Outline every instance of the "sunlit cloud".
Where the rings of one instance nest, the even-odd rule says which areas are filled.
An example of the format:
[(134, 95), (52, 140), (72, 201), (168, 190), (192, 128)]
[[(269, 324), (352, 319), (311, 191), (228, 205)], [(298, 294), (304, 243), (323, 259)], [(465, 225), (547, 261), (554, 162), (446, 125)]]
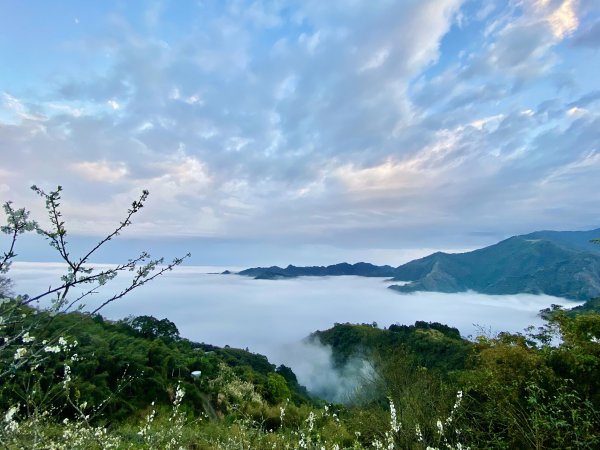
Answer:
[(576, 117), (584, 115), (587, 111), (583, 108), (577, 107), (576, 106), (567, 110), (567, 115), (572, 117)]
[(99, 161), (95, 162), (87, 161), (85, 162), (75, 163), (71, 165), (71, 170), (75, 172), (85, 179), (92, 181), (99, 181), (112, 183), (123, 179), (128, 173), (126, 165), (122, 162), (113, 163), (105, 161)]
[(548, 18), (550, 24), (554, 35), (558, 39), (562, 39), (574, 33), (578, 26), (579, 22), (575, 9), (578, 0), (564, 0), (562, 3)]

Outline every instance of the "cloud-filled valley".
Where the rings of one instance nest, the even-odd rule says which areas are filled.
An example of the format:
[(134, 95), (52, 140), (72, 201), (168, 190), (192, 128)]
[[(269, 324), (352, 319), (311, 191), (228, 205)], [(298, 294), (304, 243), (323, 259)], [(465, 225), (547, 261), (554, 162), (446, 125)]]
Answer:
[[(383, 279), (348, 276), (336, 277), (305, 277), (279, 281), (260, 280), (234, 275), (207, 274), (223, 268), (187, 267), (179, 268), (105, 308), (102, 314), (111, 319), (121, 319), (131, 315), (152, 315), (159, 319), (167, 318), (175, 323), (183, 337), (196, 341), (222, 346), (228, 345), (267, 355), (273, 363), (288, 365), (294, 369), (302, 383), (319, 392), (340, 385), (340, 396), (351, 386), (357, 371), (366, 370), (359, 361), (349, 369), (353, 375), (340, 376), (331, 370), (329, 349), (301, 342), (313, 331), (329, 329), (336, 323), (377, 323), (381, 328), (397, 323), (410, 325), (419, 320), (440, 322), (458, 328), (463, 336), (504, 331), (520, 332), (530, 325), (540, 325), (539, 310), (554, 304), (574, 306), (578, 303), (550, 296), (522, 295), (491, 296), (474, 293), (447, 294), (426, 292), (403, 295), (389, 290)], [(41, 292), (57, 283), (64, 269), (60, 264), (16, 263), (10, 273), (16, 284), (15, 291), (23, 293)], [(126, 285), (117, 279), (111, 289), (115, 290)], [(99, 302), (100, 294), (97, 300), (87, 301), (88, 308)]]

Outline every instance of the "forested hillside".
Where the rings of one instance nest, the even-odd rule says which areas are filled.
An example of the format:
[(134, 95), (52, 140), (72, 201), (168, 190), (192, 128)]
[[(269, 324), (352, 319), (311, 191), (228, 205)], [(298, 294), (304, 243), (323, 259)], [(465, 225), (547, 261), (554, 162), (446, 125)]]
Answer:
[(314, 332), (309, 338), (332, 348), (334, 364), (339, 367), (343, 366), (352, 358), (358, 356), (367, 360), (374, 354), (380, 354), (392, 349), (397, 350), (401, 348), (415, 365), (445, 373), (464, 368), (468, 357), (472, 349), (472, 342), (462, 339), (458, 330), (439, 323), (430, 323), (420, 321), (411, 326), (401, 325), (392, 325), (386, 329), (380, 329), (374, 324), (355, 325), (351, 324), (336, 324), (332, 329)]
[[(456, 329), (437, 323), (418, 322), (411, 326), (393, 325), (384, 330), (373, 324), (336, 324), (332, 329), (315, 332), (307, 339), (331, 347), (336, 371), (360, 359), (370, 367), (342, 405), (329, 405), (308, 395), (289, 367), (272, 365), (265, 357), (241, 350), (194, 343), (180, 337), (172, 321), (145, 316), (110, 323), (99, 315), (72, 313), (53, 316), (22, 307), (23, 321), (3, 328), (4, 336), (19, 336), (19, 328), (34, 320), (38, 327), (37, 335), (24, 334), (12, 345), (5, 345), (0, 355), (3, 367), (12, 367), (0, 388), (0, 409), (7, 412), (0, 439), (6, 448), (34, 448), (35, 439), (54, 440), (57, 448), (357, 448), (369, 448), (386, 443), (397, 448), (595, 448), (600, 444), (600, 316), (594, 313), (571, 316), (556, 308), (547, 327), (522, 335), (479, 336), (474, 342), (462, 338)], [(45, 346), (34, 366), (14, 364), (27, 355), (21, 349), (34, 338)], [(557, 331), (562, 340), (559, 346), (552, 346)], [(0, 310), (4, 314), (12, 303), (4, 301)], [(78, 432), (78, 440), (63, 439)]]
[[(36, 336), (36, 340), (57, 341), (59, 335), (68, 343), (78, 343), (69, 351), (77, 356), (77, 361), (71, 366), (72, 388), (92, 405), (110, 399), (104, 407), (105, 414), (115, 420), (139, 416), (153, 404), (163, 407), (169, 406), (173, 399), (173, 386), (179, 383), (186, 393), (183, 405), (191, 412), (196, 414), (218, 410), (218, 389), (208, 381), (218, 378), (222, 371), (229, 371), (232, 377), (239, 377), (252, 384), (253, 389), (271, 405), (289, 398), (296, 405), (312, 403), (305, 389), (298, 385), (295, 375), (285, 366), (275, 367), (263, 356), (239, 349), (218, 347), (191, 342), (181, 338), (174, 324), (166, 319), (159, 320), (148, 315), (117, 322), (105, 321), (102, 316), (77, 313), (48, 317), (45, 313), (23, 308), (26, 318), (21, 325), (28, 327), (28, 319), (45, 325)], [(11, 381), (3, 383), (1, 390), (2, 407), (7, 408), (26, 395), (23, 377), (11, 377)], [(45, 358), (43, 373), (36, 382), (47, 384), (62, 376), (64, 360), (56, 354)], [(73, 416), (72, 407), (61, 408), (65, 403), (64, 393), (57, 389), (46, 406), (60, 410), (65, 417)], [(4, 332), (11, 334), (18, 331), (8, 326)], [(197, 379), (192, 376), (193, 372), (201, 372)]]

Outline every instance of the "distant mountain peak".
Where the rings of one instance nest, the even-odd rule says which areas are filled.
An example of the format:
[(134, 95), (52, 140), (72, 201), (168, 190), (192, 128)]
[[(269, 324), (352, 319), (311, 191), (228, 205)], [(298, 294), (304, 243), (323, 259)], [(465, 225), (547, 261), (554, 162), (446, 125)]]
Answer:
[(544, 294), (573, 299), (586, 300), (600, 295), (600, 247), (590, 242), (594, 236), (600, 236), (600, 229), (582, 232), (536, 232), (525, 235), (514, 236), (487, 247), (460, 254), (445, 254), (445, 258), (440, 258), (439, 252), (418, 260), (412, 261), (397, 268), (394, 279), (398, 281), (409, 281), (407, 284), (390, 286), (400, 292), (424, 291), (459, 292), (470, 290), (488, 294), (512, 294), (521, 293)]

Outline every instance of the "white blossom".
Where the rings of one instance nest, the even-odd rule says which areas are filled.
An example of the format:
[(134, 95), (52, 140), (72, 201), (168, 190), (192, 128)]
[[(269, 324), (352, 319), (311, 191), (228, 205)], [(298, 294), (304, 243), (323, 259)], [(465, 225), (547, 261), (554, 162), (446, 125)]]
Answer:
[(44, 351), (45, 351), (49, 353), (59, 353), (61, 350), (62, 349), (58, 346), (46, 346), (45, 348), (44, 346)]
[(23, 357), (24, 357), (27, 352), (27, 349), (22, 347), (16, 350), (14, 356), (14, 360), (19, 360)]
[(35, 337), (30, 335), (29, 332), (26, 332), (22, 337), (21, 339), (23, 343), (30, 343), (34, 341), (35, 339)]

